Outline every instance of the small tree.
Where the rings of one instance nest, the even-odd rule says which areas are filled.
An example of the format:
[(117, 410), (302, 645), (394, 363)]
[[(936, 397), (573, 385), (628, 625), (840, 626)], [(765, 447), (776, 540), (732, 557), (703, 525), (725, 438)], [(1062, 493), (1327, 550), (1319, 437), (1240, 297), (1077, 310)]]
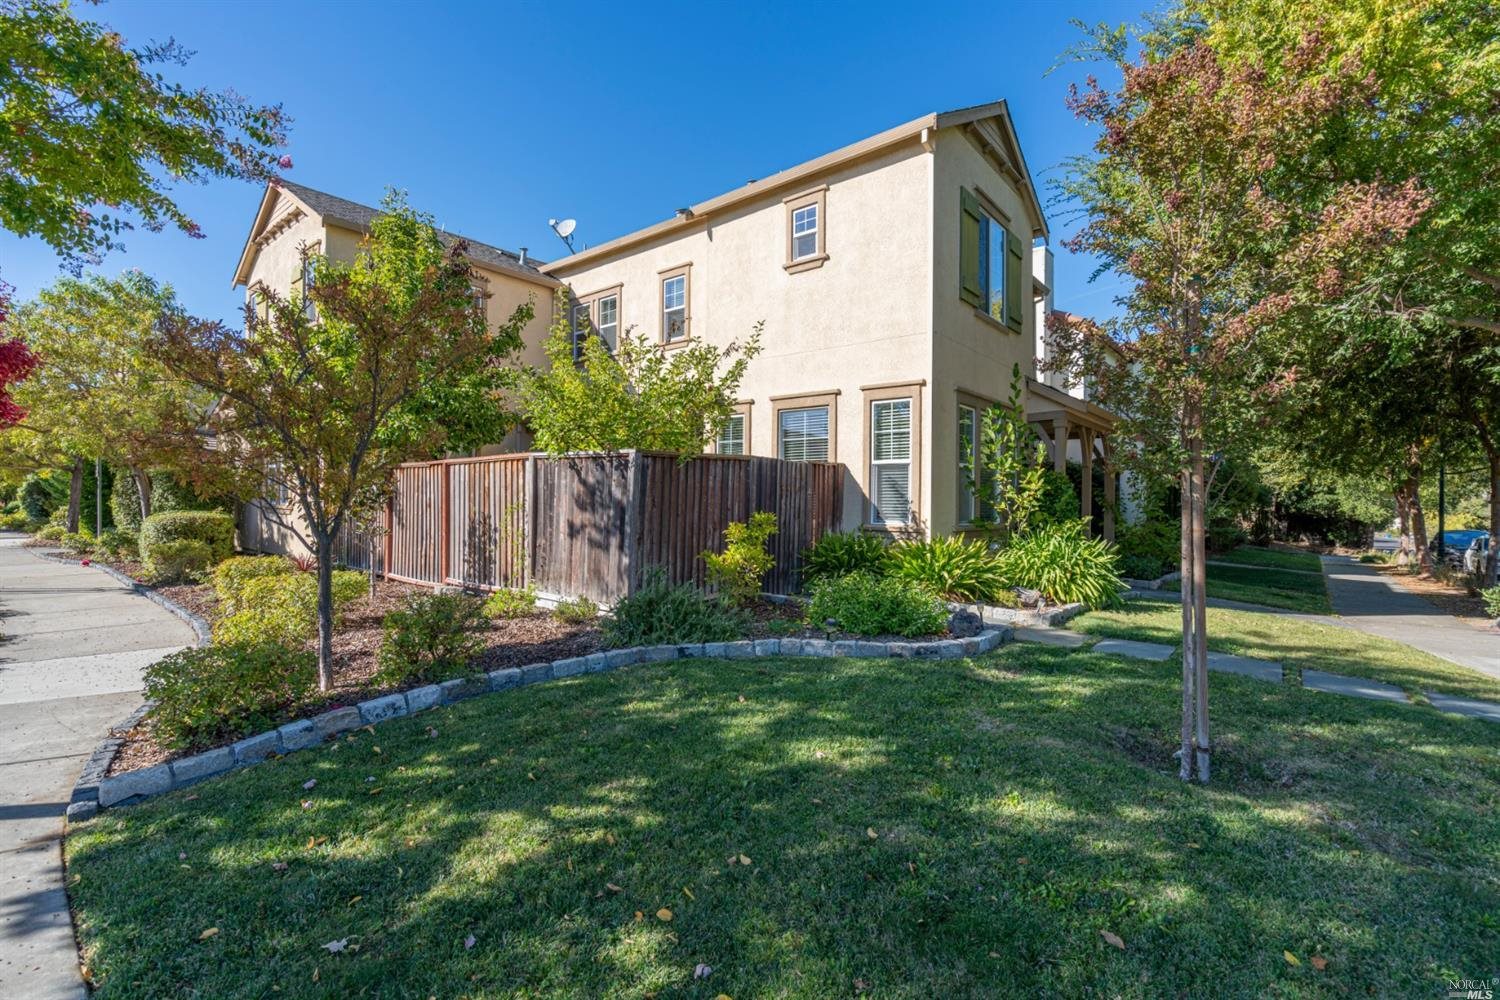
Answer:
[[(437, 452), (448, 444), (448, 432), (426, 404), (442, 394), (444, 385), (480, 378), (500, 354), (513, 350), (531, 310), (523, 305), (499, 334), (489, 331), (473, 304), (473, 276), (460, 241), (445, 252), (431, 223), (392, 194), (353, 264), (317, 263), (312, 293), (317, 319), (300, 299), (268, 294), (268, 319), (261, 321), (247, 308), (244, 331), (180, 316), (163, 325), (156, 349), (174, 373), (213, 392), (220, 401), (204, 427), (179, 427), (171, 440), (194, 461), (179, 463), (216, 489), (243, 498), (263, 497), (267, 486), (288, 493), (302, 518), (281, 523), (317, 556), (319, 686), (327, 691), (333, 683), (332, 656), (334, 540), (350, 520), (367, 522), (383, 500), (396, 464)], [(212, 433), (212, 446), (205, 446), (200, 429)], [(484, 406), (499, 408), (498, 400), (486, 399)]]
[(20, 337), (12, 336), (8, 326), (11, 303), (12, 287), (0, 280), (0, 429), (16, 425), (25, 415), (25, 409), (15, 402), (13, 392), (15, 384), (26, 378), (38, 366), (39, 360)]
[(718, 348), (699, 340), (669, 352), (626, 329), (615, 351), (590, 330), (574, 331), (567, 292), (559, 291), (554, 310), (554, 320), (544, 346), (549, 364), (544, 368), (519, 368), (512, 375), (516, 395), (539, 448), (553, 454), (583, 451), (661, 450), (696, 456), (717, 437), (733, 413), (748, 362), (759, 353), (762, 324), (757, 323), (747, 341)]
[(1044, 447), (1024, 415), (1024, 377), (1017, 363), (1013, 368), (1009, 401), (991, 406), (984, 414), (979, 429), (977, 470), (974, 462), (972, 442), (965, 441), (965, 452), (961, 460), (967, 487), (976, 500), (972, 522), (1003, 538), (1009, 538), (1026, 532), (1040, 511), (1047, 488)]

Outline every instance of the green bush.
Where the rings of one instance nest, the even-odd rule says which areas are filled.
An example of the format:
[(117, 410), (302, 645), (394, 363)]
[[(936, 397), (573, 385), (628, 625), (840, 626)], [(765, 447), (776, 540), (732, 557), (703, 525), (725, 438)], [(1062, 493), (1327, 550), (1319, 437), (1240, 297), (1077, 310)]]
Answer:
[(763, 580), (775, 564), (775, 558), (765, 549), (769, 539), (778, 530), (774, 513), (761, 511), (752, 514), (747, 522), (731, 522), (723, 532), (726, 548), (720, 555), (707, 550), (701, 556), (707, 565), (707, 578), (710, 585), (717, 589), (722, 599), (735, 606), (744, 607), (756, 602), (763, 589)]
[(200, 496), (190, 483), (166, 470), (157, 470), (150, 473), (151, 487), (151, 509), (153, 513), (162, 512), (218, 511), (222, 507), (217, 501)]
[(289, 708), (308, 696), (316, 686), (316, 661), (314, 655), (273, 644), (245, 645), (217, 645), (183, 650), (156, 661), (145, 670), (145, 697), (157, 702), (148, 715), (156, 738), (167, 747), (182, 748), (208, 745), (269, 728)]
[(522, 589), (500, 589), (491, 593), (484, 603), (484, 613), (492, 619), (517, 619), (529, 616), (536, 610), (537, 595), (533, 586)]
[(554, 617), (560, 621), (570, 624), (590, 624), (595, 622), (599, 614), (598, 605), (587, 596), (580, 596), (558, 602), (553, 611)]
[(289, 560), (281, 556), (233, 556), (221, 562), (213, 568), (212, 583), (219, 602), (220, 615), (232, 615), (244, 607), (245, 588), (251, 580), (288, 575), (295, 572), (295, 568)]
[(1042, 487), (1035, 515), (1030, 520), (1029, 527), (1034, 530), (1078, 519), (1082, 515), (1078, 491), (1068, 475), (1055, 469), (1047, 469), (1042, 476)]
[(895, 635), (910, 637), (936, 634), (945, 632), (948, 612), (943, 600), (925, 585), (891, 577), (877, 577), (864, 571), (826, 578), (814, 584), (808, 617), (816, 626), (832, 620), (842, 631), (864, 636)]
[(115, 524), (121, 530), (138, 535), (142, 524), (139, 501), (139, 492), (135, 479), (128, 468), (115, 468), (111, 492), (109, 498), (109, 508)]
[(63, 477), (46, 472), (29, 474), (22, 483), (17, 496), (22, 511), (33, 520), (44, 521), (59, 507), (66, 507), (70, 485)]
[(1206, 533), (1206, 548), (1213, 553), (1227, 552), (1243, 544), (1248, 540), (1248, 536), (1238, 523), (1225, 519), (1214, 519), (1208, 523)]
[(877, 535), (857, 531), (853, 532), (825, 534), (816, 542), (802, 552), (802, 582), (809, 587), (818, 580), (855, 572), (881, 574), (886, 555), (886, 542)]
[(34, 522), (24, 511), (15, 511), (17, 512), (0, 513), (0, 530), (11, 531), (26, 531)]
[(888, 548), (885, 575), (910, 583), (923, 585), (933, 592), (953, 601), (981, 602), (989, 599), (1006, 586), (995, 556), (984, 542), (953, 536), (922, 541), (911, 541), (898, 543)]
[(85, 553), (92, 552), (95, 546), (95, 539), (93, 533), (86, 528), (77, 532), (65, 533), (60, 540), (63, 547), (75, 553)]
[(651, 567), (636, 592), (615, 605), (612, 618), (605, 619), (602, 625), (605, 645), (614, 648), (649, 645), (733, 641), (744, 637), (748, 622), (747, 615), (716, 600), (706, 598), (690, 584), (669, 584), (665, 571), (658, 567)]
[(1121, 602), (1121, 581), (1115, 549), (1109, 543), (1087, 536), (1082, 520), (1054, 526), (1013, 539), (999, 554), (999, 567), (1007, 586), (1038, 591), (1054, 604), (1082, 603), (1092, 608), (1114, 606)]
[(95, 547), (96, 551), (110, 558), (119, 559), (134, 559), (137, 555), (137, 541), (135, 535), (112, 528), (104, 531), (99, 537)]
[(1123, 574), (1132, 578), (1150, 580), (1172, 571), (1180, 564), (1180, 527), (1175, 523), (1163, 521), (1144, 521), (1137, 524), (1127, 525), (1118, 533), (1116, 543)]
[(39, 528), (35, 533), (35, 537), (40, 540), (49, 541), (60, 541), (67, 533), (65, 526), (60, 524), (53, 524), (49, 523)]
[(486, 623), (482, 601), (466, 594), (419, 593), (409, 596), (404, 607), (388, 614), (384, 622), (384, 635), (379, 655), (380, 679), (390, 683), (435, 682), (469, 673), (468, 662), (485, 647), (481, 632)]
[(1486, 612), (1490, 617), (1500, 618), (1500, 585), (1480, 591), (1480, 595), (1483, 600)]
[(209, 551), (209, 563), (213, 566), (234, 554), (235, 523), (232, 516), (221, 512), (199, 511), (171, 511), (153, 514), (145, 519), (140, 536), (140, 548), (143, 556), (148, 562), (152, 560), (155, 547), (168, 541), (191, 540), (202, 542)]
[[(248, 645), (273, 642), (292, 647), (300, 646), (317, 633), (317, 577), (311, 573), (294, 572), (249, 578), (239, 587), (235, 611), (220, 618), (214, 628), (214, 642)], [(335, 621), (346, 606), (366, 593), (367, 579), (361, 571), (335, 571), (331, 574)]]
[(203, 541), (185, 538), (158, 542), (145, 562), (145, 577), (152, 585), (163, 585), (200, 581), (212, 566), (212, 555), (210, 547)]

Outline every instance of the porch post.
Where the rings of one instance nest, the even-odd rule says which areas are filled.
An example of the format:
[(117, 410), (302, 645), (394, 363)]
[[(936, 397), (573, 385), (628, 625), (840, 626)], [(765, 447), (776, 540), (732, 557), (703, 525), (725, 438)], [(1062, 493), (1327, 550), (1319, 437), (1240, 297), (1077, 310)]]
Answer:
[(1053, 445), (1052, 454), (1055, 472), (1066, 473), (1067, 465), (1067, 452), (1070, 433), (1068, 420), (1064, 417), (1052, 419), (1052, 441)]
[(1100, 445), (1102, 453), (1105, 474), (1104, 485), (1103, 537), (1107, 541), (1114, 542), (1116, 533), (1117, 475), (1113, 460), (1113, 451), (1110, 436), (1106, 434), (1100, 436)]
[(1092, 532), (1093, 496), (1093, 485), (1092, 481), (1095, 431), (1087, 427), (1080, 427), (1080, 438), (1082, 462), (1081, 492), (1080, 501), (1082, 516), (1088, 521), (1090, 534)]

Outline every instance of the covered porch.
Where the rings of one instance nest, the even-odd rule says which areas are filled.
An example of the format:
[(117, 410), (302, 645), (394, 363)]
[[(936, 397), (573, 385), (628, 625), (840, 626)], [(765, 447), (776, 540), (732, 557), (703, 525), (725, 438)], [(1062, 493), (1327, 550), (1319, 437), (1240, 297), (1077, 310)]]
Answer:
[[(1114, 541), (1117, 515), (1118, 470), (1114, 467), (1112, 438), (1116, 418), (1102, 407), (1034, 379), (1027, 378), (1026, 418), (1046, 445), (1048, 457), (1056, 471), (1066, 474), (1069, 460), (1079, 461), (1081, 467), (1080, 508), (1082, 515), (1092, 525), (1095, 513), (1094, 474), (1096, 461), (1103, 469), (1103, 496), (1099, 504), (1102, 523), (1100, 534), (1107, 540)], [(1076, 454), (1071, 454), (1074, 440), (1078, 445)]]

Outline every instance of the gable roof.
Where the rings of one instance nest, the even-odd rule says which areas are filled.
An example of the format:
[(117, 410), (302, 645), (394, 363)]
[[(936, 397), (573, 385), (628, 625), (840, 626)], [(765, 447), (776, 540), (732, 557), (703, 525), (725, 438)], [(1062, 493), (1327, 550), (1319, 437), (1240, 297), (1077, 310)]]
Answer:
[[(246, 283), (254, 257), (257, 239), (264, 232), (279, 191), (288, 194), (306, 212), (333, 224), (359, 232), (368, 232), (371, 224), (381, 213), (378, 209), (277, 177), (268, 183), (255, 221), (248, 236), (235, 274), (234, 286)], [(438, 230), (439, 239), (446, 248), (463, 239), (468, 245), (467, 257), (474, 263), (550, 287), (556, 286), (559, 282), (537, 269), (544, 262), (528, 259), (522, 263), (519, 254), (443, 230)]]
[(916, 138), (926, 142), (933, 131), (958, 126), (969, 132), (1016, 184), (1026, 204), (1033, 237), (1048, 235), (1047, 225), (1032, 177), (1026, 164), (1005, 99), (941, 113), (931, 113), (691, 206), (685, 213), (541, 266), (545, 273), (556, 274), (587, 265), (620, 250), (703, 222), (704, 218), (750, 200), (803, 183), (810, 177)]

